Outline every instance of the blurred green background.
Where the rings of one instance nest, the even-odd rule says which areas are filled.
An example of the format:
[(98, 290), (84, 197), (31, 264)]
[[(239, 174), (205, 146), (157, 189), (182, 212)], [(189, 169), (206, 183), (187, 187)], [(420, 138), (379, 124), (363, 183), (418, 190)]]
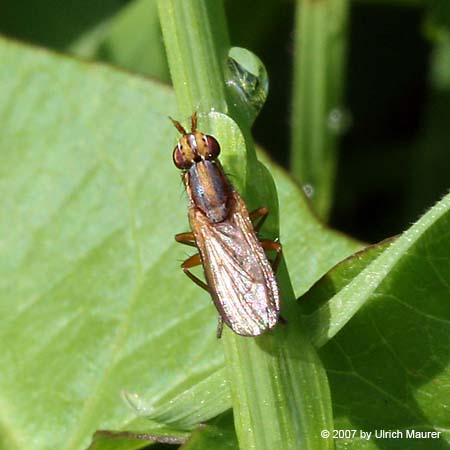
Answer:
[[(352, 124), (341, 139), (334, 202), (330, 219), (331, 225), (362, 240), (374, 242), (403, 231), (448, 190), (450, 178), (450, 4), (447, 0), (422, 1), (416, 0), (376, 1), (360, 1), (351, 2), (348, 36), (348, 58), (345, 103)], [(3, 1), (0, 9), (0, 32), (7, 36), (63, 52), (68, 52), (84, 58), (101, 60), (170, 83), (157, 16), (156, 5), (153, 0), (80, 0), (76, 1), (40, 0)], [(230, 0), (225, 3), (232, 44), (247, 48), (258, 54), (265, 64), (270, 78), (269, 98), (253, 129), (257, 142), (282, 164), (288, 167), (294, 42), (294, 18), (295, 2), (284, 0), (260, 2), (257, 7), (251, 0)]]

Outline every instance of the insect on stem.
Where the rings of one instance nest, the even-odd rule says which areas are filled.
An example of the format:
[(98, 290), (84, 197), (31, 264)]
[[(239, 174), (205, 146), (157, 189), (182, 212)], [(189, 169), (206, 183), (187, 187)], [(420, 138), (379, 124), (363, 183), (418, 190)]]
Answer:
[[(189, 199), (189, 220), (192, 232), (179, 234), (174, 237), (180, 243), (197, 247), (199, 253), (188, 258), (181, 266), (188, 277), (209, 292), (219, 313), (218, 337), (220, 338), (223, 322), (236, 333), (243, 336), (257, 336), (275, 327), (280, 317), (280, 293), (274, 273), (281, 257), (282, 247), (278, 242), (258, 239), (257, 232), (267, 216), (269, 210), (263, 206), (250, 215), (244, 201), (227, 178), (218, 159), (220, 152), (220, 145), (214, 137), (197, 131), (197, 113), (191, 115), (191, 132), (187, 132), (179, 122), (170, 118), (176, 128), (182, 135), (173, 152), (173, 160), (176, 167), (182, 170), (182, 176)], [(189, 269), (197, 265), (203, 265), (206, 283), (194, 275)], [(264, 250), (275, 251), (277, 255), (272, 266)], [(252, 220), (259, 220), (255, 228)]]

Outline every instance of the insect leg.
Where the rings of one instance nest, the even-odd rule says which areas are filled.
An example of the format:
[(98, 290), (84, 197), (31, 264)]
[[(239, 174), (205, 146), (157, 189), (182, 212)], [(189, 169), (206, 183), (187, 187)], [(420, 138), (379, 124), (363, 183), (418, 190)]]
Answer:
[[(276, 272), (281, 259), (282, 251), (282, 246), (281, 244), (271, 240), (261, 240), (260, 242), (263, 248), (267, 251), (276, 251), (277, 255), (272, 263), (272, 267), (275, 273)], [(250, 213), (250, 218), (252, 221), (260, 219), (254, 226), (255, 231), (258, 232), (264, 223), (268, 215), (269, 211), (268, 207), (262, 207)]]
[[(189, 271), (189, 268), (197, 266), (202, 264), (200, 254), (193, 255), (181, 264), (181, 267), (185, 274), (196, 284), (204, 289), (209, 292), (209, 288), (207, 284), (201, 280)], [(221, 338), (223, 330), (223, 319), (219, 314), (218, 321), (217, 334), (217, 338)], [(193, 233), (180, 233), (188, 235)]]
[(252, 222), (258, 219), (260, 220), (255, 224), (254, 225), (254, 229), (257, 234), (259, 230), (260, 230), (266, 219), (270, 210), (266, 207), (261, 207), (251, 212), (249, 216)]
[(282, 246), (280, 243), (270, 240), (261, 240), (260, 243), (264, 250), (267, 251), (276, 251), (277, 253), (276, 257), (272, 263), (272, 267), (275, 273), (277, 271), (279, 263), (280, 263), (282, 254)]
[(176, 235), (175, 236), (175, 240), (180, 243), (186, 245), (194, 247), (197, 247), (195, 240), (194, 234), (191, 232), (183, 232), (185, 233), (180, 233)]
[(281, 324), (285, 325), (289, 322), (282, 316), (280, 315), (278, 316), (280, 323), (283, 323)]
[(198, 277), (191, 273), (189, 269), (191, 268), (202, 264), (200, 256), (200, 254), (194, 254), (186, 260), (181, 264), (181, 267), (185, 274), (196, 284), (204, 289), (209, 292), (209, 288), (207, 284), (198, 278)]
[(216, 335), (218, 339), (220, 339), (222, 335), (223, 329), (223, 320), (222, 316), (219, 315), (218, 318), (218, 322), (217, 331)]

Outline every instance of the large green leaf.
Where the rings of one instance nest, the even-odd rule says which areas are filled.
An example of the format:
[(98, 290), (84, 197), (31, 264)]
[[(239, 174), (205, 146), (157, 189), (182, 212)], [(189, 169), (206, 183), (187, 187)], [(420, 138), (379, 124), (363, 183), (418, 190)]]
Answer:
[[(1, 235), (0, 280), (0, 340), (2, 344), (0, 382), (0, 449), (83, 449), (89, 445), (90, 437), (97, 429), (158, 434), (158, 426), (144, 425), (120, 398), (120, 391), (138, 392), (159, 419), (168, 422), (176, 416), (185, 423), (210, 417), (230, 407), (227, 388), (216, 384), (218, 399), (207, 413), (198, 410), (200, 395), (188, 397), (191, 391), (214, 379), (223, 367), (222, 343), (215, 338), (216, 313), (207, 295), (184, 276), (177, 266), (190, 252), (173, 242), (173, 234), (187, 229), (185, 196), (170, 154), (177, 136), (166, 115), (176, 112), (172, 92), (166, 87), (95, 64), (87, 64), (2, 40), (0, 44), (0, 151)], [(282, 233), (288, 267), (299, 267), (294, 288), (299, 295), (335, 263), (350, 253), (358, 246), (325, 228), (314, 219), (301, 192), (280, 170), (272, 166), (280, 193)], [(97, 434), (95, 449), (108, 448), (107, 439)], [(160, 419), (175, 398), (173, 415)]]
[(215, 335), (215, 313), (206, 295), (188, 282), (177, 267), (187, 251), (173, 242), (173, 233), (186, 230), (186, 208), (182, 187), (170, 158), (175, 133), (166, 115), (174, 112), (173, 96), (167, 88), (99, 66), (80, 63), (44, 52), (1, 42), (1, 188), (2, 198), (1, 315), (2, 369), (0, 377), (3, 448), (84, 448), (95, 429), (123, 429), (136, 413), (125, 406), (119, 395), (121, 390), (137, 391), (155, 400), (183, 390), (185, 386), (221, 367), (223, 355)]

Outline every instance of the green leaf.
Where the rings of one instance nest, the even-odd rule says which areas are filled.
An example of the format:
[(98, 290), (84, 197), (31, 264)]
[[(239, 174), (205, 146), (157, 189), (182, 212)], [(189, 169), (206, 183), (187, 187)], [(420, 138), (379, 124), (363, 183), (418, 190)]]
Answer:
[[(421, 252), (425, 242), (430, 238), (440, 239), (444, 238), (436, 232), (449, 217), (448, 211), (450, 207), (450, 196), (447, 196), (427, 213), (415, 224), (394, 242), (377, 258), (331, 299), (311, 314), (304, 316), (303, 323), (314, 343), (318, 346), (323, 345), (344, 327), (344, 326), (363, 305), (368, 303), (372, 297), (377, 295), (378, 289), (385, 283), (390, 283), (392, 278), (405, 266), (409, 268), (414, 251)], [(409, 280), (411, 276), (417, 276), (414, 264), (412, 271), (403, 276), (402, 280)], [(403, 285), (393, 287), (394, 296)], [(430, 293), (433, 294), (434, 284), (430, 289)], [(439, 273), (434, 275), (439, 278)]]
[[(173, 414), (204, 420), (230, 407), (228, 390), (212, 382), (218, 391), (215, 411), (200, 410), (202, 388), (223, 369), (222, 343), (215, 338), (217, 314), (208, 296), (183, 275), (178, 264), (189, 253), (173, 241), (173, 234), (187, 229), (185, 196), (170, 154), (178, 136), (167, 118), (175, 109), (173, 93), (163, 86), (99, 65), (80, 62), (0, 39), (1, 75), (0, 192), (2, 196), (0, 230), (2, 238), (0, 265), (0, 339), (2, 343), (0, 382), (0, 441), (5, 449), (86, 449), (95, 430), (157, 434), (162, 424), (142, 422), (120, 397), (120, 391), (137, 392), (160, 413), (175, 399)], [(287, 263), (296, 266), (299, 245), (308, 240), (315, 245), (302, 250), (301, 270), (306, 269), (296, 291), (301, 291), (329, 268), (331, 250), (336, 261), (349, 254), (356, 245), (324, 229), (309, 212), (300, 191), (281, 170), (272, 165), (280, 191), (280, 205), (287, 210), (280, 234), (286, 238)], [(98, 450), (113, 444), (100, 433), (94, 440)], [(172, 426), (171, 436), (180, 435)], [(189, 402), (188, 392), (196, 392)]]
[[(367, 299), (361, 308), (341, 331), (319, 351), (329, 376), (334, 405), (336, 429), (377, 430), (402, 430), (403, 439), (372, 439), (361, 447), (361, 439), (341, 439), (336, 442), (339, 449), (374, 449), (382, 448), (423, 450), (448, 448), (450, 441), (450, 417), (448, 413), (450, 394), (450, 342), (448, 338), (450, 334), (450, 194), (422, 217), (414, 226), (395, 241), (379, 256), (371, 255), (376, 249), (360, 254), (359, 266), (363, 265), (362, 260), (367, 259), (368, 266), (349, 283), (345, 274), (353, 270), (355, 259), (350, 258), (338, 266), (330, 275), (335, 284), (346, 286), (330, 301), (341, 300), (341, 310), (348, 306), (347, 295), (350, 291), (356, 299), (363, 294)], [(440, 432), (437, 438), (419, 439), (406, 438), (407, 430)], [(303, 299), (313, 302), (320, 298), (325, 286), (321, 281)]]
[(204, 422), (231, 408), (231, 400), (229, 390), (229, 383), (227, 377), (226, 370), (223, 368), (214, 372), (208, 376), (202, 376), (197, 380), (192, 377), (186, 380), (189, 384), (185, 391), (178, 393), (170, 393), (164, 398), (155, 402), (154, 398), (146, 399), (134, 393), (124, 393), (124, 398), (139, 415), (147, 418), (158, 424), (164, 424), (176, 430), (191, 430), (200, 423)]
[[(339, 313), (343, 316), (352, 310), (352, 302), (364, 295), (365, 303), (341, 331), (319, 351), (329, 376), (335, 413), (335, 430), (358, 430), (356, 437), (336, 440), (338, 448), (353, 449), (378, 449), (380, 444), (395, 449), (426, 449), (430, 448), (445, 449), (450, 441), (448, 408), (450, 369), (448, 357), (450, 350), (448, 336), (450, 332), (450, 286), (449, 281), (450, 259), (450, 196), (448, 196), (426, 214), (409, 230), (395, 240), (388, 240), (376, 246), (370, 246), (340, 263), (313, 286), (301, 299), (302, 309), (311, 317), (321, 317), (330, 304), (340, 304)], [(377, 430), (401, 430), (403, 438), (394, 439), (373, 437), (362, 446), (359, 430), (373, 433)], [(419, 439), (406, 438), (407, 430), (440, 432), (437, 438)], [(333, 316), (328, 320), (333, 323)]]
[(56, 0), (28, 0), (24, 2), (18, 2), (14, 0), (2, 0), (1, 32), (19, 39), (61, 50), (65, 50), (81, 36), (94, 30), (101, 24), (107, 22), (124, 4), (125, 0), (85, 0), (71, 1), (62, 3)]
[(0, 28), (3, 33), (53, 48), (70, 52), (84, 58), (95, 59), (108, 62), (134, 72), (148, 75), (167, 82), (169, 77), (155, 2), (154, 0), (134, 0), (130, 1), (112, 0), (65, 2), (64, 7), (52, 0), (43, 0), (38, 2), (28, 0), (25, 4), (4, 0)]
[(121, 11), (110, 21), (106, 35), (99, 45), (96, 56), (101, 59), (132, 71), (154, 77), (159, 80), (169, 82), (169, 76), (157, 11), (157, 3), (153, 0), (134, 0)]
[(315, 283), (313, 287), (300, 298), (302, 309), (306, 314), (311, 314), (328, 301), (348, 284), (365, 268), (381, 254), (391, 243), (396, 237), (382, 241), (378, 244), (368, 246), (340, 262)]
[(2, 345), (0, 383), (2, 438), (6, 448), (61, 449), (86, 448), (91, 434), (98, 429), (125, 430), (136, 414), (122, 402), (119, 394), (123, 390), (140, 393), (156, 401), (170, 394), (174, 396), (221, 367), (224, 362), (220, 344), (215, 337), (216, 313), (208, 297), (188, 281), (178, 268), (187, 251), (173, 241), (173, 233), (187, 229), (186, 204), (178, 174), (172, 163), (170, 154), (177, 135), (167, 116), (175, 107), (170, 89), (97, 65), (89, 65), (1, 40), (1, 122), (0, 145), (2, 160), (0, 172), (2, 254), (0, 260), (1, 282), (0, 287), (1, 339)]
[(340, 261), (362, 248), (363, 244), (329, 228), (315, 217), (303, 191), (289, 176), (285, 170), (274, 164), (263, 154), (259, 154), (261, 161), (268, 165), (274, 178), (279, 197), (280, 223), (280, 240), (283, 244), (283, 251), (296, 298), (303, 295), (319, 278), (330, 270)]

